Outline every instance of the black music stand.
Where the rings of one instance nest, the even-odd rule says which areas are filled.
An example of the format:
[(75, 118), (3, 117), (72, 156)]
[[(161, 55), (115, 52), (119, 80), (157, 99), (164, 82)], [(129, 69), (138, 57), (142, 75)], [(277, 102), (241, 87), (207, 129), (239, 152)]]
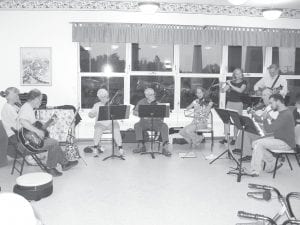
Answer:
[(238, 114), (233, 117), (236, 117), (232, 119), (240, 121), (236, 123), (239, 123), (238, 129), (242, 131), (241, 150), (240, 158), (240, 162), (235, 170), (230, 171), (226, 174), (232, 174), (237, 175), (237, 182), (240, 182), (242, 176), (249, 176), (253, 177), (256, 175), (245, 173), (242, 167), (243, 150), (244, 142), (244, 132), (246, 131), (260, 136), (260, 132), (256, 127), (252, 119), (246, 116), (242, 116)]
[[(236, 116), (236, 113), (238, 116), (238, 113), (234, 111), (217, 108), (215, 108), (216, 111), (219, 116), (224, 124), (228, 124), (233, 125), (238, 127), (240, 126), (240, 122), (235, 120)], [(213, 160), (209, 163), (212, 164), (217, 160), (223, 156), (223, 155), (227, 153), (229, 157), (230, 158), (231, 158), (235, 161), (238, 166), (239, 164), (239, 163), (235, 158), (230, 150), (229, 144), (229, 140), (228, 140), (227, 141), (227, 149), (218, 156)], [(229, 135), (228, 136), (227, 134), (228, 138), (229, 139)], [(233, 117), (235, 118), (232, 118)]]
[[(153, 119), (156, 118), (162, 118), (169, 117), (169, 106), (164, 104), (158, 104), (156, 105), (139, 105), (138, 108), (138, 116), (141, 117), (147, 117), (151, 118), (151, 132), (153, 132)], [(153, 150), (154, 140), (154, 138), (152, 134), (150, 145), (151, 147), (151, 151), (149, 152), (143, 152), (140, 154), (150, 154), (153, 159), (155, 159), (155, 154), (162, 154), (162, 153), (158, 151), (154, 152)]]
[(110, 105), (108, 106), (100, 106), (99, 109), (98, 117), (98, 121), (111, 120), (112, 126), (112, 154), (109, 156), (103, 159), (103, 161), (104, 161), (110, 158), (118, 158), (124, 160), (126, 159), (122, 156), (118, 155), (115, 154), (114, 141), (114, 120), (128, 119), (129, 118), (129, 114), (130, 106), (126, 105)]

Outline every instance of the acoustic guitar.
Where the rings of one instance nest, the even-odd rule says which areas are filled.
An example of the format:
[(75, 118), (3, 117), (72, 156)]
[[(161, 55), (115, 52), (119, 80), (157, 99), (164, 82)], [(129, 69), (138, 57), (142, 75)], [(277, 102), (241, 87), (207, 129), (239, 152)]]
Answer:
[(45, 134), (44, 139), (41, 138), (34, 132), (31, 131), (23, 127), (23, 129), (22, 127), (18, 133), (19, 140), (21, 141), (21, 142), (29, 151), (36, 152), (37, 152), (43, 149), (41, 149), (44, 145), (44, 140), (45, 138), (49, 137), (49, 131), (46, 129), (51, 125), (52, 125), (55, 120), (57, 119), (57, 115), (55, 114), (53, 114), (51, 118), (45, 123), (43, 124), (39, 121), (36, 122), (32, 125), (34, 126), (38, 129), (44, 131)]

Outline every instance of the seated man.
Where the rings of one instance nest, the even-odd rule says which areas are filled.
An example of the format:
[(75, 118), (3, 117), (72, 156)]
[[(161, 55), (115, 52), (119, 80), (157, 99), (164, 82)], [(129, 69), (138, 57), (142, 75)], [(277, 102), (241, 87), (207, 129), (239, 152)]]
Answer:
[(23, 127), (30, 131), (35, 133), (42, 139), (44, 139), (44, 145), (42, 149), (47, 150), (48, 152), (47, 160), (46, 165), (50, 173), (54, 176), (60, 176), (63, 174), (56, 169), (57, 164), (61, 164), (63, 172), (78, 164), (78, 161), (67, 161), (63, 152), (58, 142), (54, 139), (46, 137), (44, 131), (39, 129), (34, 126), (34, 124), (37, 120), (35, 116), (35, 112), (34, 109), (39, 108), (41, 104), (42, 98), (42, 93), (37, 89), (32, 89), (28, 94), (28, 99), (26, 103), (21, 107), (18, 118), (19, 122), (19, 128)]
[(1, 160), (0, 167), (6, 165), (7, 163), (7, 155), (11, 157), (15, 157), (15, 152), (18, 146), (18, 142), (17, 135), (13, 132), (12, 128), (16, 130), (17, 130), (17, 120), (19, 108), (16, 104), (20, 103), (19, 94), (19, 90), (14, 87), (10, 87), (5, 90), (5, 97), (7, 101), (4, 105), (1, 112), (1, 117), (4, 128), (6, 133), (8, 137), (8, 146), (12, 146), (12, 148), (3, 149), (4, 152), (1, 153)]
[[(270, 101), (269, 99), (272, 94), (272, 90), (270, 89), (264, 89), (262, 93), (262, 103), (258, 103), (258, 104), (254, 109), (255, 110), (251, 111), (252, 109), (248, 109), (249, 113), (252, 114), (253, 119), (257, 122), (260, 123), (264, 122), (263, 121), (263, 117), (267, 112), (274, 119), (276, 119), (278, 115), (278, 112), (271, 109)], [(262, 137), (259, 136), (252, 133), (245, 131), (244, 133), (243, 154), (244, 156), (242, 160), (245, 161), (251, 161), (252, 149), (252, 142)], [(235, 153), (240, 153), (241, 151), (240, 147), (241, 147), (242, 136), (242, 132), (240, 132), (237, 139), (236, 148), (236, 149), (232, 151)]]
[(180, 132), (180, 134), (190, 145), (194, 144), (193, 145), (197, 146), (204, 140), (204, 136), (202, 135), (198, 135), (194, 132), (198, 129), (203, 129), (207, 128), (208, 122), (208, 116), (213, 105), (213, 102), (205, 96), (205, 92), (207, 91), (201, 87), (196, 88), (196, 93), (197, 99), (192, 102), (186, 109), (187, 110), (194, 109), (194, 117), (193, 122), (183, 128)]
[[(274, 137), (271, 137), (255, 140), (252, 145), (254, 150), (253, 151), (251, 163), (251, 174), (257, 176), (261, 173), (263, 161), (266, 163), (266, 172), (273, 172), (275, 164), (275, 159), (271, 152), (268, 151), (268, 149), (274, 149), (283, 151), (287, 151), (295, 147), (295, 140), (294, 119), (292, 114), (288, 108), (284, 104), (284, 99), (282, 95), (278, 94), (274, 94), (270, 96), (270, 100), (272, 109), (279, 112), (278, 118), (274, 120), (270, 117), (268, 113), (264, 116), (263, 124), (265, 129), (267, 133), (273, 133)], [(279, 169), (283, 164), (278, 164)]]
[[(149, 118), (141, 118), (139, 122), (134, 125), (135, 133), (137, 142), (139, 143), (139, 147), (133, 151), (135, 152), (133, 153), (138, 153), (147, 151), (146, 150), (145, 143), (143, 139), (143, 132), (148, 129), (151, 129), (151, 119)], [(159, 132), (160, 132), (163, 143), (163, 149), (162, 153), (166, 156), (171, 156), (171, 154), (168, 150), (169, 134), (169, 130), (167, 124), (163, 122), (163, 118), (154, 118), (153, 121), (153, 127), (154, 131)], [(156, 100), (155, 92), (152, 88), (148, 88), (144, 90), (145, 98), (141, 99), (137, 104), (134, 109), (133, 114), (137, 116), (138, 116), (138, 109), (139, 105), (149, 105), (153, 104), (154, 105), (159, 103)]]
[(300, 146), (300, 93), (296, 95), (296, 109), (294, 109), (293, 114), (295, 122), (295, 130), (296, 144), (299, 148)]
[[(104, 131), (107, 130), (112, 131), (112, 124), (111, 120), (99, 121), (98, 120), (99, 107), (102, 106), (106, 106), (109, 101), (109, 95), (106, 89), (99, 89), (97, 93), (97, 96), (99, 100), (99, 102), (95, 103), (92, 109), (88, 114), (90, 118), (95, 118), (94, 135), (94, 146), (98, 147), (97, 148), (97, 151), (95, 157), (98, 157), (98, 153), (103, 153), (104, 149), (101, 145), (101, 138)], [(124, 153), (122, 146), (122, 141), (119, 124), (118, 121), (114, 121), (114, 140), (118, 146), (120, 155), (123, 155)]]

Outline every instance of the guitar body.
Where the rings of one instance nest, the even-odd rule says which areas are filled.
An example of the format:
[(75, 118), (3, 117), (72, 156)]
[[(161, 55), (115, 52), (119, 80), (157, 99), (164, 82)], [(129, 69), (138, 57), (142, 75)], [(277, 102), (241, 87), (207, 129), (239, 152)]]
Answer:
[[(31, 131), (25, 128), (21, 128), (18, 134), (19, 139), (21, 142), (28, 150), (33, 152), (36, 153), (42, 150), (42, 148), (44, 145), (44, 139), (42, 139), (34, 132)], [(49, 137), (49, 131), (48, 133), (47, 128), (53, 121), (55, 117), (56, 119), (56, 115), (55, 114), (52, 118), (43, 125), (41, 122), (37, 121), (32, 125), (34, 126), (40, 130), (44, 131), (45, 135), (45, 138)]]
[(44, 140), (39, 137), (35, 132), (30, 131), (25, 128), (21, 128), (21, 129), (18, 133), (18, 135), (19, 139), (24, 146), (30, 151), (35, 152), (33, 153), (39, 152), (44, 145)]

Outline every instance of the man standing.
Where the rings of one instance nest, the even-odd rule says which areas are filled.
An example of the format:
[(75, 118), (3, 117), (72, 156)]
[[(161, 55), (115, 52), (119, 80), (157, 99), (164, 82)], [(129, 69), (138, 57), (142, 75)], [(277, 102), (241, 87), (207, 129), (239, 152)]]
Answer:
[[(268, 67), (269, 74), (264, 76), (264, 77), (257, 82), (254, 86), (254, 91), (259, 92), (263, 89), (270, 88), (268, 89), (276, 90), (277, 88), (279, 89), (279, 93), (284, 97), (285, 97), (288, 91), (287, 86), (287, 80), (283, 77), (279, 75), (279, 67), (275, 64), (273, 64)], [(275, 93), (275, 92), (276, 91), (272, 92)]]
[(41, 104), (42, 98), (42, 93), (37, 89), (32, 89), (28, 94), (28, 99), (26, 103), (20, 109), (18, 118), (19, 120), (19, 127), (23, 127), (30, 131), (35, 133), (42, 139), (44, 139), (44, 144), (43, 149), (48, 151), (48, 155), (46, 165), (48, 168), (50, 173), (54, 176), (60, 176), (63, 174), (56, 169), (57, 164), (61, 164), (62, 170), (65, 171), (73, 167), (78, 164), (78, 161), (67, 161), (63, 152), (58, 142), (54, 139), (46, 137), (44, 131), (39, 129), (34, 126), (34, 123), (37, 121), (35, 115), (34, 109), (39, 108)]
[[(135, 152), (133, 153), (138, 153), (147, 151), (146, 150), (146, 149), (143, 137), (143, 132), (148, 129), (152, 129), (151, 123), (151, 119), (149, 118), (141, 118), (139, 122), (134, 125), (135, 133), (137, 142), (139, 143), (139, 147), (133, 151)], [(171, 154), (168, 150), (169, 134), (169, 129), (167, 124), (163, 122), (163, 118), (153, 118), (153, 127), (154, 131), (159, 132), (160, 132), (163, 143), (163, 149), (162, 153), (166, 156), (171, 156)], [(158, 104), (154, 90), (152, 88), (148, 88), (144, 90), (145, 97), (139, 101), (134, 109), (133, 114), (137, 116), (138, 116), (138, 111), (139, 105), (154, 105)]]
[[(265, 130), (269, 133), (273, 133), (274, 137), (264, 138), (253, 142), (253, 151), (251, 165), (251, 174), (258, 176), (262, 169), (262, 163), (265, 162), (266, 164), (266, 172), (273, 172), (275, 164), (275, 159), (272, 154), (268, 149), (274, 149), (283, 151), (287, 151), (295, 147), (295, 140), (294, 119), (292, 114), (288, 108), (284, 104), (284, 99), (282, 95), (278, 94), (274, 94), (270, 96), (271, 106), (273, 110), (279, 112), (277, 119), (273, 120), (268, 114), (265, 115), (263, 122)], [(278, 168), (283, 165), (279, 163)]]

